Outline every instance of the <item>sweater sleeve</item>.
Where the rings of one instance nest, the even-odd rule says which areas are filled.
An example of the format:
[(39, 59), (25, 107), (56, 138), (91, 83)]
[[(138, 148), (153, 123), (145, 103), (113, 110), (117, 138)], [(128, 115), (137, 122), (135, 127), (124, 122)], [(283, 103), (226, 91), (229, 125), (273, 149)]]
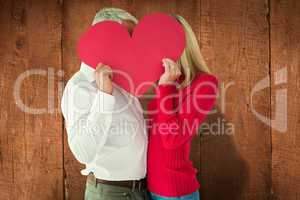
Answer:
[[(180, 99), (180, 95), (177, 90), (175, 85), (160, 85), (156, 88), (157, 104), (157, 126), (163, 144), (165, 148), (170, 149), (174, 149), (184, 144), (190, 140), (195, 134), (198, 128), (205, 118), (207, 114), (211, 111), (215, 103), (216, 98), (218, 90), (218, 80), (214, 76), (210, 75), (204, 75), (200, 77), (199, 76), (199, 80), (194, 80), (196, 85), (191, 90), (184, 99)], [(177, 104), (175, 104), (175, 98), (178, 98), (179, 100)]]

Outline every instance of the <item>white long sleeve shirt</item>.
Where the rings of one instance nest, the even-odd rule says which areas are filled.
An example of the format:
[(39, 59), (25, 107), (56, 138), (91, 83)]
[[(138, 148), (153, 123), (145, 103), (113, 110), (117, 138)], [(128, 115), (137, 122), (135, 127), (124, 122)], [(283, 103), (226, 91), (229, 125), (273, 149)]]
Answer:
[(112, 181), (129, 180), (138, 180), (144, 178), (146, 174), (147, 133), (140, 103), (137, 99), (121, 88), (115, 85), (114, 86), (112, 95), (102, 92), (97, 89), (94, 75), (94, 69), (82, 63), (80, 69), (68, 82), (64, 91), (61, 103), (62, 112), (65, 119), (69, 146), (76, 159), (81, 163), (85, 164), (86, 168), (80, 172), (84, 175), (88, 175), (92, 171), (97, 178)]

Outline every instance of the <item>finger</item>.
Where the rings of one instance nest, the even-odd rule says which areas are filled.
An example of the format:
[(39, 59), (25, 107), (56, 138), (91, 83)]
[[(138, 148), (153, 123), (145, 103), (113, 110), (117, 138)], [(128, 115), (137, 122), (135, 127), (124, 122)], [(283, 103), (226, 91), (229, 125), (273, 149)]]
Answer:
[(104, 78), (106, 76), (112, 80), (113, 76), (113, 73), (111, 67), (107, 65), (103, 65), (96, 71), (95, 72), (96, 74), (102, 78)]
[(162, 61), (163, 62), (163, 66), (166, 67), (167, 66), (167, 62), (164, 58)]
[(168, 65), (170, 66), (171, 72), (174, 76), (177, 72), (177, 67), (174, 63), (169, 60), (167, 60)]
[(104, 64), (100, 62), (101, 63), (98, 63), (97, 67), (100, 67), (104, 65)]
[(181, 71), (178, 64), (172, 60), (171, 59), (168, 59), (167, 63), (168, 62), (170, 66), (172, 66), (173, 73), (177, 75), (181, 74)]
[(102, 64), (102, 65), (96, 68), (96, 73), (101, 73), (107, 71), (110, 67), (106, 65)]
[(164, 60), (171, 65), (174, 66), (178, 67), (176, 62), (171, 59), (167, 58), (164, 59)]
[(97, 70), (104, 66), (104, 64), (102, 63), (98, 63), (97, 68), (96, 66), (96, 70)]
[(163, 58), (162, 61), (165, 62), (166, 62), (168, 58)]
[(171, 72), (171, 67), (167, 62), (165, 65), (165, 73), (169, 74), (173, 72)]
[(181, 70), (178, 64), (176, 62), (176, 73), (179, 75), (181, 75)]
[(168, 58), (164, 58), (165, 61), (169, 63), (174, 63), (174, 61), (172, 59)]
[(109, 65), (104, 65), (105, 69), (106, 68), (112, 69), (111, 68)]
[(109, 67), (107, 70), (108, 77), (112, 80), (113, 78), (113, 70)]
[(166, 59), (162, 59), (163, 65), (165, 69), (165, 72), (168, 73), (170, 72), (170, 67)]
[(172, 59), (168, 58), (163, 58), (163, 60), (168, 61), (172, 61)]
[(106, 74), (110, 73), (111, 69), (107, 66), (103, 66), (105, 67), (102, 67), (100, 73)]

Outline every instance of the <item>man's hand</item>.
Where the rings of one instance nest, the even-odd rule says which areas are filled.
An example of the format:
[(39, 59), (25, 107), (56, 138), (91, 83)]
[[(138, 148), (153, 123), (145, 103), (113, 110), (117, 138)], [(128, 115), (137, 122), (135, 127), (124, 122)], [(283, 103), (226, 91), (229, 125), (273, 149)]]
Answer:
[(177, 63), (176, 64), (173, 60), (166, 58), (162, 60), (163, 64), (164, 68), (165, 66), (165, 71), (161, 76), (159, 81), (159, 85), (164, 84), (173, 84), (177, 78), (179, 78), (181, 74), (180, 68)]
[(113, 88), (112, 81), (113, 73), (111, 67), (103, 64), (101, 63), (100, 62), (97, 66), (95, 73), (95, 78), (98, 89), (106, 93), (111, 94), (112, 94)]

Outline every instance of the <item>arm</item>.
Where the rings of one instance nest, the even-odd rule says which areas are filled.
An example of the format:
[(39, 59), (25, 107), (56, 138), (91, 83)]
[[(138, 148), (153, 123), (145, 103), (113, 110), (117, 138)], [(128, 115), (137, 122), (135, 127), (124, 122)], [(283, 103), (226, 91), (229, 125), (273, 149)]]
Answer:
[(158, 114), (157, 115), (158, 128), (160, 129), (160, 134), (162, 142), (165, 148), (169, 149), (173, 149), (178, 147), (189, 141), (195, 134), (198, 129), (199, 125), (203, 122), (208, 112), (210, 112), (214, 105), (216, 98), (218, 82), (214, 76), (208, 75), (203, 75), (198, 82), (198, 80), (194, 80), (198, 83), (187, 96), (182, 101), (178, 103), (178, 108), (175, 108), (174, 99), (178, 96), (178, 92), (175, 86), (176, 85), (166, 84), (159, 85), (156, 89)]
[(80, 163), (87, 164), (93, 160), (96, 154), (96, 152), (100, 150), (104, 144), (107, 138), (107, 133), (111, 125), (112, 117), (111, 113), (115, 102), (114, 96), (103, 92), (99, 90), (96, 95), (92, 95), (89, 91), (87, 87), (83, 87), (79, 85), (69, 84), (66, 88), (63, 94), (61, 105), (63, 115), (66, 122), (66, 128), (68, 136), (68, 142), (71, 150), (75, 157)]
[(66, 128), (68, 136), (68, 141), (71, 151), (79, 162), (86, 164), (92, 161), (97, 153), (103, 146), (106, 141), (108, 132), (112, 122), (112, 113), (116, 99), (111, 95), (113, 90), (112, 83), (112, 71), (110, 67), (99, 63), (94, 74), (98, 90), (95, 93), (94, 88), (91, 88), (91, 84), (87, 81), (78, 79), (72, 80), (67, 85), (64, 92), (61, 104), (62, 112), (66, 122)]

